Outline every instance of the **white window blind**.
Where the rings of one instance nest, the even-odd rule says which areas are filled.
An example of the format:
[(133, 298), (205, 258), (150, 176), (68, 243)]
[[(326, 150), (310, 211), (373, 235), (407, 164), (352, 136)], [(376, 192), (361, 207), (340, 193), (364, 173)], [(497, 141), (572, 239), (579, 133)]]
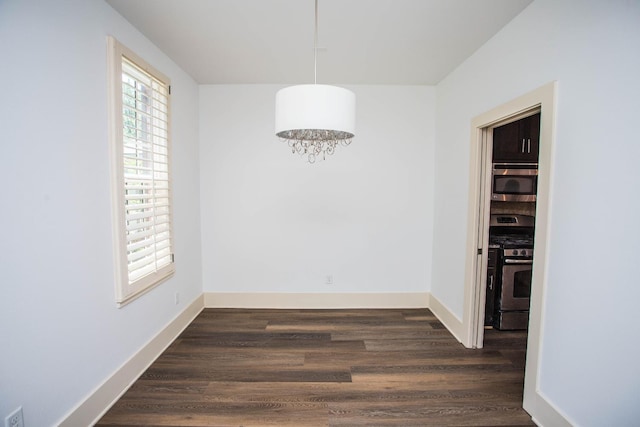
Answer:
[(115, 233), (116, 237), (117, 277), (116, 297), (118, 303), (123, 303), (142, 293), (173, 273), (172, 226), (169, 125), (169, 83), (167, 79), (115, 40), (110, 38), (110, 44), (113, 50), (114, 73), (114, 133), (112, 155), (116, 178), (114, 185)]

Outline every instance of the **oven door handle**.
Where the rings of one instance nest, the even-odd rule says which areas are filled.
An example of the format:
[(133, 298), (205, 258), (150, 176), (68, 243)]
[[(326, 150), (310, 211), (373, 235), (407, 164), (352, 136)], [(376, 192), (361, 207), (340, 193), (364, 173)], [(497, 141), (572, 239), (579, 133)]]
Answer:
[(512, 259), (506, 258), (508, 259), (504, 259), (504, 263), (507, 264), (532, 264), (533, 262), (533, 260), (529, 259)]

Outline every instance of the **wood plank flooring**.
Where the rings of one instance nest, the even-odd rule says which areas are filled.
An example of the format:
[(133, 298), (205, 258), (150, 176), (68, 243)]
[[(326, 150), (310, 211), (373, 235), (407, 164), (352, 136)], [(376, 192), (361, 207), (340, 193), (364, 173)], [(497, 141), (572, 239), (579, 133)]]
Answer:
[(273, 310), (205, 309), (105, 415), (97, 425), (102, 426), (481, 426), (533, 426), (530, 416), (521, 408), (526, 338), (525, 332), (486, 331), (485, 348), (480, 350), (464, 349), (428, 309), (352, 310)]

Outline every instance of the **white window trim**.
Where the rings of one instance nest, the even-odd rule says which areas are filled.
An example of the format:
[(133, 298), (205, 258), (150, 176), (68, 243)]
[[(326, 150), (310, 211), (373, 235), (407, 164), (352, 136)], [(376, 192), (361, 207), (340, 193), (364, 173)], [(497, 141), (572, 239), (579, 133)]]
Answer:
[[(108, 69), (109, 133), (111, 172), (112, 216), (113, 226), (116, 303), (121, 307), (147, 292), (173, 275), (175, 271), (175, 263), (173, 257), (174, 249), (172, 197), (171, 158), (171, 146), (170, 79), (154, 68), (136, 54), (109, 35), (107, 39), (108, 49)], [(169, 91), (167, 95), (167, 126), (168, 178), (169, 222), (168, 229), (170, 234), (169, 245), (171, 260), (168, 264), (130, 282), (129, 277), (127, 250), (127, 235), (125, 213), (124, 144), (123, 119), (123, 94), (122, 65), (123, 57), (133, 63), (161, 83), (166, 86)]]

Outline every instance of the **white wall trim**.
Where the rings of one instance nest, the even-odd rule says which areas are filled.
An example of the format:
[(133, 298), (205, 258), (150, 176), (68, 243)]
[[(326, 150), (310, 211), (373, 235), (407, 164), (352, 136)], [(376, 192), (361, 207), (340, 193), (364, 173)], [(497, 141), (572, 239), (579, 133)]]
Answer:
[(462, 320), (460, 319), (439, 300), (435, 296), (431, 295), (430, 298), (430, 309), (433, 313), (445, 326), (459, 342), (463, 343), (462, 339), (464, 330)]
[(427, 292), (420, 293), (205, 293), (204, 298), (205, 308), (259, 308), (284, 309), (320, 309), (367, 308), (429, 308), (431, 295)]
[(546, 398), (546, 396), (539, 390), (537, 390), (534, 396), (528, 399), (528, 405), (524, 406), (524, 409), (532, 415), (532, 421), (537, 425), (541, 427), (571, 427), (578, 424), (571, 422), (568, 416), (562, 412), (559, 408)]
[(60, 422), (58, 426), (67, 427), (90, 425), (94, 425), (107, 411), (128, 389), (138, 378), (196, 317), (204, 307), (204, 298), (202, 294), (197, 298), (169, 323), (95, 390)]

